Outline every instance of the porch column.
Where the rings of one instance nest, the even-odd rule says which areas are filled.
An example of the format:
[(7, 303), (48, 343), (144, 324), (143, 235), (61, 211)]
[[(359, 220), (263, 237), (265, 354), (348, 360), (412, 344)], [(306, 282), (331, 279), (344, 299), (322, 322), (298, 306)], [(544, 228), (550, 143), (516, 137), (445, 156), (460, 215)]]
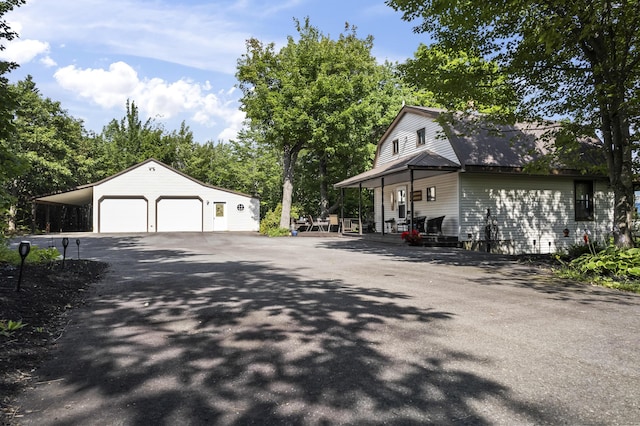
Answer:
[(410, 230), (414, 230), (414, 202), (413, 198), (414, 186), (414, 170), (410, 168), (410, 206), (411, 210), (410, 219)]
[(359, 186), (359, 197), (358, 214), (359, 228), (358, 226), (359, 231), (359, 235), (363, 235), (362, 226), (362, 216), (361, 212), (362, 206), (362, 184), (360, 181)]
[(31, 233), (34, 234), (35, 234), (36, 226), (36, 202), (34, 201), (32, 201), (31, 210)]
[(381, 192), (382, 190), (381, 199), (381, 210), (382, 216), (381, 214), (382, 220), (382, 225), (381, 223), (382, 230), (382, 234), (384, 237), (385, 233), (385, 223), (384, 204), (384, 177), (382, 177), (381, 180)]
[(341, 187), (340, 192), (341, 190), (341, 209), (339, 227), (339, 231), (343, 232), (344, 234), (344, 203), (345, 191), (344, 187)]

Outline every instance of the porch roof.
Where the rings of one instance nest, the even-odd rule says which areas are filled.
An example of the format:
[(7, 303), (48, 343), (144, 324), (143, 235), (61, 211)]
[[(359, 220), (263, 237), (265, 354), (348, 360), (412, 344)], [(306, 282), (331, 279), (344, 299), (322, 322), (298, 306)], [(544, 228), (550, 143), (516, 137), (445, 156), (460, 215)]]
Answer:
[(409, 181), (412, 169), (414, 172), (414, 179), (418, 179), (441, 174), (453, 172), (461, 169), (460, 165), (431, 151), (427, 150), (415, 155), (397, 159), (396, 161), (390, 162), (342, 181), (333, 185), (337, 188), (356, 188), (360, 186), (367, 188), (373, 188), (382, 186), (382, 179), (385, 178), (385, 184), (394, 184)]

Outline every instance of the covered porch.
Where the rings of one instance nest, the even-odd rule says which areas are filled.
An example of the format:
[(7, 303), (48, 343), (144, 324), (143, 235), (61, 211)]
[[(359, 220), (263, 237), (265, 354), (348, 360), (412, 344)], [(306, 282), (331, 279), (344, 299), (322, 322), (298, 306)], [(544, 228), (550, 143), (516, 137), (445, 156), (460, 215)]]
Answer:
[[(341, 221), (357, 222), (357, 234), (362, 235), (367, 228), (363, 223), (362, 216), (373, 217), (372, 232), (380, 236), (393, 235), (410, 230), (418, 230), (423, 236), (424, 243), (457, 243), (457, 235), (446, 236), (442, 232), (441, 227), (444, 216), (430, 210), (424, 202), (432, 197), (435, 202), (435, 186), (430, 194), (429, 189), (415, 188), (416, 181), (456, 173), (461, 169), (460, 165), (430, 151), (424, 151), (418, 154), (393, 161), (335, 184), (334, 186), (341, 189), (343, 199), (345, 189), (358, 189), (360, 198), (357, 218), (345, 218), (343, 210), (341, 216)], [(362, 207), (362, 189), (374, 191), (374, 201), (373, 212), (363, 212)], [(415, 208), (418, 203), (422, 206), (420, 212)]]

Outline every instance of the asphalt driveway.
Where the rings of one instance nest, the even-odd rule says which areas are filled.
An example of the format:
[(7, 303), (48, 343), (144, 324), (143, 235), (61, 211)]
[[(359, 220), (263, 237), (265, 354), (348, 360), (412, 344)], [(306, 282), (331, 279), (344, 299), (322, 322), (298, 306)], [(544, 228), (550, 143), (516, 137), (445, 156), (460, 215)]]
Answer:
[(637, 424), (640, 420), (640, 296), (563, 283), (538, 270), (497, 257), (460, 251), (383, 245), (346, 238), (266, 238), (243, 234), (155, 234), (135, 236), (81, 235), (82, 257), (110, 262), (110, 272), (102, 282), (94, 286), (86, 306), (73, 312), (66, 334), (59, 340), (52, 359), (39, 370), (34, 384), (19, 400), (23, 424), (95, 425), (262, 424)]

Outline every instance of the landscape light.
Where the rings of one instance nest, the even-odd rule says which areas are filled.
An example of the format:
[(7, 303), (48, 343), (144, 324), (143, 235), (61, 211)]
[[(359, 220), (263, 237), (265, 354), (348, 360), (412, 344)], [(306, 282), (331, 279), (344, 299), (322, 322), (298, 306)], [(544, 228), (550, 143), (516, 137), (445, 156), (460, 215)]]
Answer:
[(78, 239), (76, 239), (77, 250), (78, 254), (78, 260), (80, 260), (80, 240)]
[(21, 283), (24, 265), (25, 260), (28, 255), (30, 251), (30, 242), (26, 241), (21, 241), (18, 247), (18, 251), (21, 258), (21, 265), (20, 269), (18, 282), (17, 284), (16, 291), (19, 292)]
[(66, 256), (66, 251), (69, 244), (69, 239), (65, 237), (62, 239), (63, 251), (63, 257), (62, 268), (64, 268)]

